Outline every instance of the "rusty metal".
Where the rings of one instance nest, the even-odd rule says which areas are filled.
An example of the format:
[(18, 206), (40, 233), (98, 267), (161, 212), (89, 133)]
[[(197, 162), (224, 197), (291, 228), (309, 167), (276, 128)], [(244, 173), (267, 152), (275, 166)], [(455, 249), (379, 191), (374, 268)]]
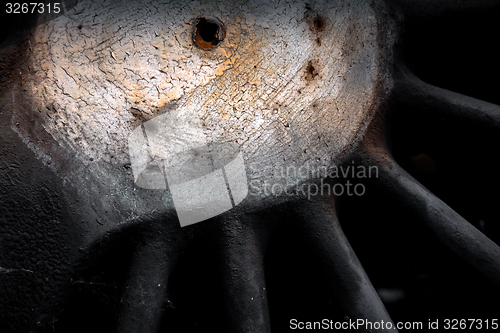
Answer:
[[(162, 3), (158, 1), (109, 1), (72, 1), (65, 14), (49, 19), (26, 16), (24, 22), (10, 26), (0, 42), (0, 310), (0, 332), (112, 332), (207, 332), (289, 332), (292, 318), (309, 323), (327, 318), (336, 322), (361, 319), (384, 323), (469, 318), (495, 319), (500, 280), (499, 216), (494, 205), (499, 196), (486, 191), (500, 184), (496, 163), (500, 110), (486, 73), (478, 75), (486, 82), (439, 78), (424, 46), (444, 54), (456, 53), (449, 63), (471, 70), (482, 56), (489, 60), (490, 72), (500, 74), (497, 63), (479, 48), (469, 64), (455, 51), (446, 51), (432, 35), (470, 20), (471, 30), (486, 41), (492, 33), (483, 29), (500, 9), (498, 1), (397, 1), (232, 2)], [(178, 197), (189, 199), (185, 185), (197, 176), (212, 176), (206, 183), (221, 184), (229, 208), (219, 207), (214, 217), (182, 220)], [(237, 157), (246, 173), (249, 193), (240, 190), (226, 166)], [(207, 210), (221, 202), (208, 195), (195, 204)], [(231, 158), (217, 158), (230, 146)]]

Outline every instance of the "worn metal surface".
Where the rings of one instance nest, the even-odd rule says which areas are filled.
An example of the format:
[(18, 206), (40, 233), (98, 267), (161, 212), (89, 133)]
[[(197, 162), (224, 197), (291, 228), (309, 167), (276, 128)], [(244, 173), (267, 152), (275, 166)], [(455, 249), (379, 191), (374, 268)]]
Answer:
[[(41, 132), (50, 135), (59, 145), (72, 153), (82, 167), (102, 170), (101, 163), (119, 167), (130, 163), (126, 144), (130, 132), (143, 122), (167, 113), (169, 125), (161, 152), (151, 151), (153, 155), (171, 156), (182, 151), (212, 142), (232, 142), (239, 145), (244, 154), (250, 180), (273, 183), (286, 181), (272, 174), (277, 170), (308, 165), (312, 168), (335, 165), (338, 156), (350, 151), (355, 146), (377, 106), (390, 85), (388, 78), (388, 63), (393, 37), (383, 8), (364, 1), (327, 1), (308, 4), (301, 2), (268, 3), (246, 2), (217, 5), (213, 3), (194, 2), (186, 6), (174, 2), (162, 6), (153, 1), (123, 3), (119, 1), (96, 3), (82, 1), (69, 15), (39, 26), (34, 33), (28, 55), (29, 70), (23, 74), (23, 87), (29, 92), (32, 108), (39, 110)], [(226, 37), (216, 47), (206, 50), (199, 48), (192, 38), (196, 20), (200, 16), (218, 18), (225, 25)], [(33, 148), (39, 152), (54, 171), (59, 172), (59, 164), (52, 158), (50, 148), (35, 144)], [(21, 122), (31, 114), (14, 101), (14, 121)], [(129, 189), (114, 172), (104, 171), (104, 176), (115, 184), (113, 188)], [(21, 126), (18, 134), (36, 143)], [(68, 177), (81, 179), (78, 171)]]
[[(382, 171), (381, 184), (420, 214), (444, 242), (493, 280), (498, 282), (497, 261), (498, 246), (489, 240), (471, 245), (449, 228), (457, 221), (471, 238), (488, 239), (435, 197), (428, 199), (428, 191), (396, 167), (390, 156), (376, 153), (386, 148), (385, 114), (388, 104), (403, 100), (448, 111), (458, 108), (462, 116), (496, 128), (498, 107), (454, 95), (406, 78), (398, 67), (393, 80), (394, 44), (402, 26), (402, 14), (384, 2), (360, 1), (197, 2), (113, 1), (80, 1), (67, 14), (48, 21), (3, 44), (0, 89), (0, 192), (1, 202), (0, 245), (0, 295), (0, 332), (50, 331), (55, 327), (71, 291), (83, 284), (111, 297), (112, 323), (120, 332), (154, 332), (171, 328), (168, 323), (177, 320), (170, 300), (177, 291), (168, 287), (181, 285), (173, 272), (177, 268), (200, 276), (179, 275), (199, 284), (206, 280), (214, 298), (195, 301), (217, 309), (205, 327), (232, 332), (270, 332), (271, 323), (265, 272), (266, 251), (280, 235), (301, 235), (294, 245), (320, 266), (318, 281), (325, 281), (325, 292), (338, 302), (339, 312), (352, 318), (391, 321), (384, 307), (340, 227), (332, 198), (318, 197), (308, 200), (298, 195), (249, 195), (239, 206), (215, 218), (181, 229), (169, 191), (142, 188), (135, 183), (128, 147), (130, 132), (153, 119), (169, 119), (163, 142), (176, 142), (149, 156), (153, 160), (211, 143), (226, 142), (238, 145), (243, 154), (249, 183), (281, 185), (319, 181), (311, 174), (283, 177), (283, 170), (332, 168), (351, 158), (365, 166), (378, 165)], [(200, 17), (219, 24), (222, 30), (213, 45), (199, 39)], [(455, 7), (432, 8), (404, 2), (401, 7), (411, 20)], [(114, 275), (96, 263), (109, 254), (127, 270)], [(202, 271), (182, 265), (205, 264), (210, 268)], [(100, 270), (98, 278), (85, 276), (90, 271)]]

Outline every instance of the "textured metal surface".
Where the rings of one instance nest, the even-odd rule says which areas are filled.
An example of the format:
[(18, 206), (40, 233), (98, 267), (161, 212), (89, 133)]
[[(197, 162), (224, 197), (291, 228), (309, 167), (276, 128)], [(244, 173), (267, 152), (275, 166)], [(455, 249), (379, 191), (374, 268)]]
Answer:
[[(397, 38), (416, 23), (467, 11), (499, 10), (497, 1), (434, 4), (424, 1), (393, 3), (362, 1), (277, 2), (193, 3), (187, 6), (176, 3), (107, 1), (102, 3), (80, 1), (70, 13), (4, 39), (0, 53), (0, 211), (0, 332), (102, 331), (139, 332), (173, 331), (286, 332), (290, 318), (305, 320), (363, 318), (375, 321), (430, 319), (430, 316), (476, 314), (472, 307), (461, 312), (413, 309), (432, 305), (414, 291), (418, 279), (431, 280), (434, 267), (410, 272), (418, 255), (430, 264), (456, 269), (442, 279), (456, 280), (466, 300), (485, 300), (498, 294), (500, 254), (494, 227), (484, 230), (476, 219), (493, 220), (499, 216), (479, 206), (477, 197), (469, 199), (472, 215), (452, 193), (460, 190), (455, 188), (433, 194), (399, 166), (404, 164), (403, 146), (419, 147), (415, 139), (400, 140), (415, 119), (430, 117), (447, 128), (427, 131), (433, 138), (457, 128), (470, 134), (456, 139), (462, 145), (475, 144), (478, 155), (493, 151), (498, 143), (499, 107), (422, 82), (402, 63), (415, 61)], [(169, 130), (160, 146), (178, 140), (151, 158), (169, 156), (210, 143), (227, 142), (237, 144), (243, 153), (249, 182), (277, 184), (317, 184), (322, 180), (309, 175), (293, 178), (280, 176), (279, 171), (307, 166), (310, 170), (346, 165), (378, 166), (378, 178), (366, 181), (368, 203), (361, 198), (295, 195), (250, 195), (238, 206), (214, 218), (181, 228), (170, 191), (137, 187), (127, 145), (130, 132), (153, 119), (168, 119)], [(214, 46), (205, 48), (196, 43), (196, 30), (201, 16), (224, 24), (225, 36)], [(446, 287), (428, 287), (429, 297), (450, 306), (457, 300)], [(475, 176), (483, 183), (500, 184), (497, 174)], [(425, 227), (415, 229), (407, 220), (422, 220)], [(488, 317), (498, 309), (494, 306), (480, 308)], [(406, 257), (392, 265), (402, 247)], [(416, 241), (404, 228), (426, 238)], [(397, 213), (404, 208), (406, 216), (402, 224)], [(463, 286), (469, 277), (477, 286)], [(329, 179), (328, 186), (346, 181)], [(490, 165), (496, 160), (488, 155), (485, 159)], [(470, 222), (460, 216), (462, 209)]]

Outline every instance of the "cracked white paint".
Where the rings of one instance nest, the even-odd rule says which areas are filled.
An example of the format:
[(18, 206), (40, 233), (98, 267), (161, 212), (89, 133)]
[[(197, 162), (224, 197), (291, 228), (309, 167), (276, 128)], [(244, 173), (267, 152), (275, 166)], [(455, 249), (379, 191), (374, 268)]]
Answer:
[[(129, 162), (127, 137), (144, 121), (169, 112), (164, 141), (180, 143), (172, 148), (171, 155), (196, 145), (200, 137), (206, 142), (232, 142), (238, 144), (251, 170), (262, 170), (266, 167), (332, 166), (336, 156), (352, 148), (361, 135), (371, 115), (377, 80), (380, 76), (377, 39), (378, 29), (374, 11), (368, 1), (348, 0), (308, 2), (314, 15), (319, 14), (327, 20), (323, 32), (314, 32), (305, 18), (306, 1), (234, 1), (230, 2), (198, 1), (89, 1), (80, 1), (68, 14), (37, 27), (32, 40), (31, 66), (33, 70), (28, 81), (34, 106), (45, 113), (43, 127), (62, 146), (74, 152), (85, 166), (91, 161), (124, 164)], [(216, 17), (222, 21), (227, 29), (226, 38), (215, 48), (203, 51), (192, 43), (193, 21), (198, 16)], [(317, 74), (307, 80), (307, 65), (311, 62)], [(274, 178), (272, 174), (257, 173), (248, 177)], [(159, 153), (151, 150), (152, 158)]]

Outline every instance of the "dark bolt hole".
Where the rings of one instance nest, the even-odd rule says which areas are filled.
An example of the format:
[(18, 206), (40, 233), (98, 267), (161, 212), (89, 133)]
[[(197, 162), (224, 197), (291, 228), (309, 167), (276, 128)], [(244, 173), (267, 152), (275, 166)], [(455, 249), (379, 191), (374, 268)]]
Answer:
[(206, 49), (208, 49), (218, 44), (224, 37), (224, 33), (222, 24), (212, 19), (200, 18), (196, 26), (196, 30), (194, 40), (199, 47)]
[(322, 31), (325, 27), (326, 24), (324, 20), (321, 16), (318, 15), (314, 20), (313, 22), (314, 26), (317, 31)]
[(202, 39), (207, 42), (213, 43), (213, 42), (217, 43), (218, 33), (219, 27), (216, 23), (212, 23), (208, 21), (204, 18), (202, 18), (199, 23), (198, 22), (197, 28)]

